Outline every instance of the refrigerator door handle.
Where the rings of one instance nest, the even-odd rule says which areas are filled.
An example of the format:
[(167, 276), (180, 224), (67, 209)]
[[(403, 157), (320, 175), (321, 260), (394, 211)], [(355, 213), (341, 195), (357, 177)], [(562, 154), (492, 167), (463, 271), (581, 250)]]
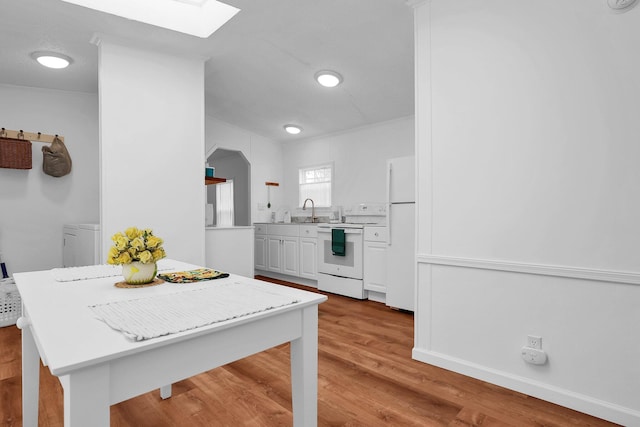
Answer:
[(392, 232), (391, 227), (391, 214), (392, 210), (391, 208), (391, 204), (390, 202), (388, 206), (387, 221), (387, 245), (391, 247), (391, 236)]
[(392, 167), (392, 165), (390, 162), (387, 165), (387, 214), (386, 218), (387, 234), (387, 245), (390, 246), (391, 244), (391, 235), (392, 231), (390, 226), (391, 224), (392, 205), (391, 194)]

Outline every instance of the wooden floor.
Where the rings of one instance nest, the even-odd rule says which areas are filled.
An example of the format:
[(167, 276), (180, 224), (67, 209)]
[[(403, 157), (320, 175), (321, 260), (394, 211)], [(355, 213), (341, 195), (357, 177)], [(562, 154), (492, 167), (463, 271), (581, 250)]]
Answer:
[[(319, 381), (318, 426), (612, 426), (605, 421), (467, 377), (412, 360), (413, 318), (411, 314), (392, 310), (380, 303), (361, 301), (329, 294), (329, 300), (319, 306)], [(292, 426), (290, 380), (289, 345), (286, 344), (174, 384), (173, 397), (162, 401), (157, 390), (111, 407), (111, 426), (154, 426)], [(21, 426), (21, 365), (20, 332), (14, 327), (0, 328), (0, 426)], [(56, 378), (51, 376), (46, 368), (41, 368), (40, 426), (63, 426), (62, 388)]]

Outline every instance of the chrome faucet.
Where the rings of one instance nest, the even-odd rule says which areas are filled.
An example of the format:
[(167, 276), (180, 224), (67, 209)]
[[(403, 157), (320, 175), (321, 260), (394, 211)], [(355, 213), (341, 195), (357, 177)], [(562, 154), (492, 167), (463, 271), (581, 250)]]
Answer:
[(309, 198), (308, 198), (304, 201), (302, 209), (306, 211), (306, 207), (307, 201), (310, 201), (312, 206), (311, 222), (314, 223), (316, 222), (315, 209), (315, 205), (313, 200)]

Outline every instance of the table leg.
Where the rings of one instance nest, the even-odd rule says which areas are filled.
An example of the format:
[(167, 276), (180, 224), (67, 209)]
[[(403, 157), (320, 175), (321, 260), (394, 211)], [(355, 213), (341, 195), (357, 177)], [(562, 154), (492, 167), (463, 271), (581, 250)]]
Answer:
[(101, 365), (79, 370), (68, 375), (61, 381), (64, 388), (64, 427), (109, 427), (110, 423), (109, 378), (109, 365)]
[(168, 384), (160, 388), (160, 395), (162, 399), (167, 399), (171, 397), (172, 391), (172, 384)]
[(291, 368), (293, 419), (294, 426), (301, 427), (317, 427), (318, 367), (318, 309), (317, 304), (303, 309), (302, 314), (302, 336), (295, 340), (291, 341)]
[(39, 387), (40, 359), (39, 354), (30, 325), (22, 328), (22, 401), (23, 427), (38, 427), (38, 422)]

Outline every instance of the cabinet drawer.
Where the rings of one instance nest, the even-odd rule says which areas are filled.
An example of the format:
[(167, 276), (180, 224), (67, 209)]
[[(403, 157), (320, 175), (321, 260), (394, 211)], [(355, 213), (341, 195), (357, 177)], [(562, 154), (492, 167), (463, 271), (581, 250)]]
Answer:
[(283, 236), (298, 237), (299, 233), (299, 225), (269, 224), (267, 226), (267, 231), (269, 235), (276, 235)]
[(364, 230), (364, 240), (366, 241), (383, 242), (387, 242), (387, 227), (373, 227), (367, 226)]
[(254, 224), (254, 226), (255, 234), (260, 235), (266, 235), (267, 233), (267, 224)]
[(299, 228), (299, 236), (302, 237), (316, 238), (317, 236), (317, 226), (315, 225), (300, 225)]

